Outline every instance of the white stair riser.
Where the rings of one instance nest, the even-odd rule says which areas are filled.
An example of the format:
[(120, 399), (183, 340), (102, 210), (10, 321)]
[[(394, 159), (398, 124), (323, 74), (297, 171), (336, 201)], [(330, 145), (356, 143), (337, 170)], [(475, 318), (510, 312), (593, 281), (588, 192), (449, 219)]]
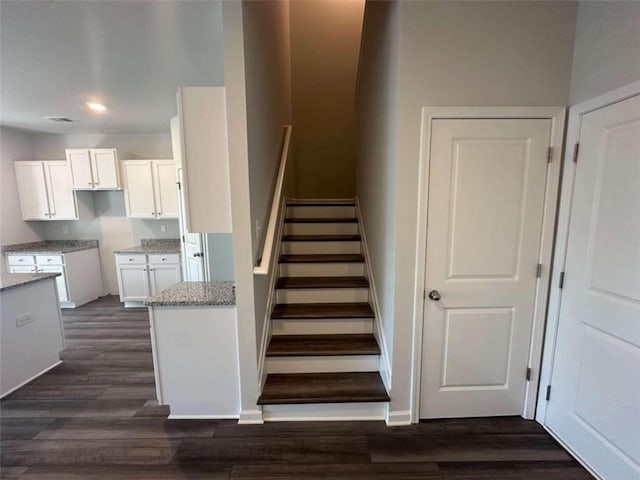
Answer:
[(361, 253), (360, 241), (322, 241), (318, 242), (314, 241), (282, 241), (282, 254), (328, 254), (357, 253)]
[(350, 402), (346, 403), (304, 404), (262, 405), (263, 421), (331, 421), (384, 420), (387, 414), (388, 402)]
[(302, 356), (280, 357), (267, 357), (267, 372), (271, 374), (284, 373), (315, 373), (338, 372), (362, 372), (377, 371), (379, 364), (379, 355), (345, 355), (343, 356)]
[(369, 299), (368, 288), (324, 288), (310, 289), (278, 289), (276, 293), (277, 304), (298, 303), (366, 303)]
[(315, 334), (364, 334), (373, 333), (373, 318), (348, 318), (346, 319), (276, 319), (272, 320), (272, 335), (292, 335)]
[(354, 206), (288, 206), (286, 210), (286, 218), (319, 218), (356, 217), (356, 212)]
[(358, 223), (285, 223), (285, 227), (284, 230), (285, 234), (306, 235), (314, 234), (329, 235), (347, 235), (358, 234)]
[(364, 263), (284, 263), (280, 265), (280, 276), (296, 277), (297, 276), (308, 276), (312, 277), (319, 276), (360, 276), (364, 275)]

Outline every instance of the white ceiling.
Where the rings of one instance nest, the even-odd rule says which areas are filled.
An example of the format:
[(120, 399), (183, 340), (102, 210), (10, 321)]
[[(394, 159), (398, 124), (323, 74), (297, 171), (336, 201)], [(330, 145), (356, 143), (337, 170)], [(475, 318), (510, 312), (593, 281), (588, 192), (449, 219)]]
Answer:
[[(176, 114), (175, 90), (181, 85), (223, 85), (223, 73), (221, 6), (219, 1), (2, 1), (0, 7), (0, 124), (9, 126), (53, 133), (144, 133), (167, 132), (169, 119)], [(84, 104), (91, 99), (107, 104), (109, 111), (103, 114), (92, 113)], [(80, 122), (72, 124), (59, 124), (43, 120), (42, 116), (64, 116)]]

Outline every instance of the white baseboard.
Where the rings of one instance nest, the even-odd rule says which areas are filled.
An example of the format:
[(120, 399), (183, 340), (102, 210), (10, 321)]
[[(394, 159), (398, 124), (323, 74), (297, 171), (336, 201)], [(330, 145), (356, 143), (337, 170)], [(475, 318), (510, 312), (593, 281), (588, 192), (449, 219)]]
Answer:
[(190, 415), (170, 414), (167, 418), (170, 420), (199, 420), (220, 419), (238, 419), (238, 415)]
[(385, 420), (387, 425), (391, 427), (394, 426), (404, 426), (411, 425), (411, 411), (389, 411)]
[(0, 394), (0, 399), (5, 397), (10, 394), (29, 383), (50, 370), (63, 363), (60, 359), (52, 365), (44, 369), (30, 378), (9, 390), (1, 395)]
[(249, 410), (241, 411), (239, 417), (238, 424), (263, 424), (264, 422), (263, 417), (263, 413), (262, 409), (257, 409), (255, 410)]
[(263, 405), (263, 415), (264, 421), (361, 421), (384, 420), (385, 418), (388, 406), (387, 402), (354, 402), (352, 403), (303, 404), (269, 405)]

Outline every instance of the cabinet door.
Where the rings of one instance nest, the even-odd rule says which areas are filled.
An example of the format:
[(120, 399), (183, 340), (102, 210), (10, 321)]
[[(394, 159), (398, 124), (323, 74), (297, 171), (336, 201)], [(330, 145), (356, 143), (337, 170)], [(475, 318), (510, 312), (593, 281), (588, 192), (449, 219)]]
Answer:
[(156, 211), (158, 218), (178, 218), (179, 214), (178, 201), (177, 174), (176, 166), (174, 160), (159, 160), (157, 161), (152, 161), (154, 180), (155, 199), (157, 210)]
[(47, 190), (44, 171), (42, 162), (15, 162), (16, 179), (23, 220), (48, 220), (50, 216), (47, 194)]
[(58, 295), (60, 302), (68, 302), (68, 292), (66, 282), (64, 266), (60, 265), (44, 266), (38, 265), (37, 269), (39, 273), (60, 273), (60, 275), (56, 277), (56, 281), (58, 293)]
[(90, 153), (89, 149), (67, 149), (65, 152), (72, 178), (72, 184), (74, 189), (88, 190), (92, 190), (94, 186)]
[(149, 270), (149, 275), (150, 291), (151, 295), (158, 293), (181, 281), (181, 273), (179, 264), (175, 264), (171, 265), (150, 265)]
[(153, 181), (151, 162), (147, 160), (128, 160), (122, 162), (122, 169), (124, 178), (125, 204), (128, 218), (156, 218), (156, 209), (154, 200)]
[(146, 265), (123, 265), (118, 267), (119, 282), (120, 290), (120, 297), (122, 301), (143, 301), (149, 296), (148, 277)]
[(91, 149), (91, 159), (93, 174), (94, 189), (120, 189), (118, 166), (116, 149)]
[(48, 195), (50, 210), (50, 219), (57, 220), (63, 220), (78, 219), (75, 195), (72, 185), (71, 175), (66, 162), (62, 161), (50, 161), (44, 162), (44, 166), (48, 191)]

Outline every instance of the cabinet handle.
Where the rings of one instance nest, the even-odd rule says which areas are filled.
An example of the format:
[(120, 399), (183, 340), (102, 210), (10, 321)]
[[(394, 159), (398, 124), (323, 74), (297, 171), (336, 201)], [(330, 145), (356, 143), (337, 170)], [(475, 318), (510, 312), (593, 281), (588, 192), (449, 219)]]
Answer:
[(24, 259), (20, 259), (17, 261), (22, 262), (24, 261)]
[(53, 260), (51, 259), (47, 259), (47, 262), (51, 262)]
[(151, 268), (149, 269), (148, 270), (148, 271), (152, 271), (155, 269)]
[(92, 185), (93, 187), (93, 183), (92, 182), (88, 182), (88, 185)]
[(95, 182), (94, 185), (99, 185), (99, 182)]

